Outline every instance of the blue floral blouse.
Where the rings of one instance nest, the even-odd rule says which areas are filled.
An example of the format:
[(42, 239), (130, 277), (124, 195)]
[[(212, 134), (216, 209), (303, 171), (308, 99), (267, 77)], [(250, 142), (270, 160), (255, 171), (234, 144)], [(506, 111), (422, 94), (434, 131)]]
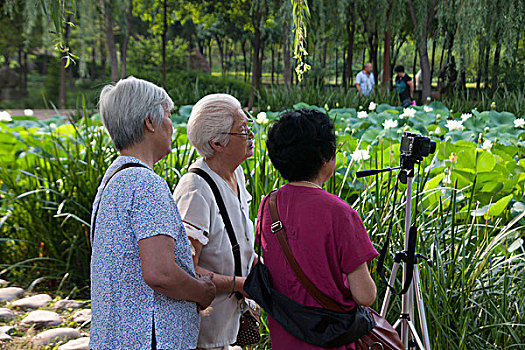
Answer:
[(142, 278), (141, 262), (138, 246), (139, 240), (160, 234), (172, 237), (175, 242), (174, 259), (181, 268), (195, 277), (189, 241), (184, 230), (181, 218), (167, 183), (149, 168), (133, 167), (122, 170), (113, 177), (104, 190), (101, 198), (101, 191), (109, 175), (119, 166), (126, 163), (143, 163), (134, 157), (120, 156), (108, 169), (99, 188), (93, 204), (93, 214), (100, 200), (96, 223), (96, 230), (92, 244), (91, 269), (91, 298), (92, 314), (90, 348), (94, 350), (104, 349), (151, 349), (153, 327), (155, 331), (157, 349), (188, 349), (196, 347), (200, 319), (194, 302), (172, 299), (151, 289)]

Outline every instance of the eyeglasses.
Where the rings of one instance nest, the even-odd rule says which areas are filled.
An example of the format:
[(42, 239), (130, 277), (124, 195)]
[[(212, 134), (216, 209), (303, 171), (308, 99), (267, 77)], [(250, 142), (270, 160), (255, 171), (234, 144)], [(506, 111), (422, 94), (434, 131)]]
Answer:
[(244, 136), (247, 140), (253, 133), (253, 122), (254, 124), (253, 118), (249, 112), (243, 110), (243, 111), (248, 119), (248, 121), (247, 125), (243, 127), (243, 131), (241, 132), (222, 132), (221, 134), (235, 135)]

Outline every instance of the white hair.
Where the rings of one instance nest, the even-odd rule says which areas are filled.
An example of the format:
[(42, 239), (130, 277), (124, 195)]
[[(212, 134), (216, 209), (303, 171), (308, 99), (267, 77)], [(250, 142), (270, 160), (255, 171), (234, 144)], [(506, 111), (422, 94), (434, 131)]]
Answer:
[(171, 110), (174, 106), (171, 99), (164, 89), (157, 86), (150, 82), (130, 76), (117, 82), (116, 85), (106, 85), (102, 90), (100, 95), (99, 104), (101, 119), (112, 139), (116, 149), (120, 151), (126, 149), (135, 144), (142, 141), (144, 136), (144, 120), (149, 116), (154, 126), (159, 126), (162, 122), (164, 115), (164, 109)]
[(234, 97), (228, 94), (212, 94), (204, 97), (195, 104), (192, 110), (187, 126), (188, 139), (200, 155), (206, 158), (212, 157), (215, 153), (214, 149), (210, 146), (209, 141), (218, 142), (225, 146), (229, 143), (229, 135), (224, 133), (230, 132), (234, 119), (235, 114), (241, 107), (240, 102)]

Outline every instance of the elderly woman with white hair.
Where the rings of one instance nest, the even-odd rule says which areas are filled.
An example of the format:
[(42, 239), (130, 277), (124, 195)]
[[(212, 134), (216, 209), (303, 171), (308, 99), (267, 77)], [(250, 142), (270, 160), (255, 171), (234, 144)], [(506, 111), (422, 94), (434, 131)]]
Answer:
[[(249, 219), (248, 202), (252, 199), (245, 186), (245, 179), (241, 164), (254, 153), (253, 133), (251, 129), (251, 119), (242, 109), (238, 100), (227, 94), (213, 94), (204, 97), (194, 105), (187, 127), (188, 138), (202, 158), (198, 159), (181, 179), (176, 188), (174, 194), (185, 227), (192, 246), (193, 259), (197, 273), (204, 274), (213, 273), (212, 280), (217, 289), (217, 294), (209, 309), (201, 314), (201, 325), (197, 349), (228, 349), (229, 345), (235, 343), (239, 327), (239, 317), (245, 304), (243, 287), (245, 279), (254, 263), (255, 255), (253, 247), (254, 241), (253, 222)], [(193, 172), (195, 168), (202, 170), (211, 178), (217, 187), (222, 198), (237, 242), (237, 247), (233, 247), (226, 226), (211, 188), (203, 177)]]
[(193, 265), (190, 245), (184, 230), (181, 219), (167, 183), (152, 171), (154, 164), (170, 153), (173, 129), (169, 114), (174, 104), (164, 90), (146, 81), (130, 77), (103, 88), (100, 98), (101, 119), (120, 155), (109, 167), (98, 190), (93, 205), (91, 240), (92, 247), (91, 266), (91, 299), (92, 317), (89, 348), (94, 349), (187, 349), (195, 347), (199, 328), (199, 309), (205, 309), (215, 297), (215, 287), (211, 280), (211, 276), (197, 277)]

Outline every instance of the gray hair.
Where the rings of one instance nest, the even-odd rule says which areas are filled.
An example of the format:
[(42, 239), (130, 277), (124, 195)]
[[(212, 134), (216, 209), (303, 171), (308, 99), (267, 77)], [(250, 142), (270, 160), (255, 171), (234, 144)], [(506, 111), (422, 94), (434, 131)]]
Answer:
[(210, 146), (209, 141), (218, 142), (225, 146), (229, 143), (229, 135), (224, 133), (230, 132), (234, 119), (235, 114), (241, 107), (240, 102), (234, 97), (228, 94), (212, 94), (204, 97), (195, 104), (193, 108), (188, 122), (187, 129), (188, 139), (200, 155), (206, 158), (212, 157), (215, 153), (214, 149)]
[(99, 104), (101, 119), (112, 139), (116, 149), (120, 151), (126, 149), (135, 144), (142, 141), (144, 137), (144, 120), (149, 116), (154, 126), (159, 126), (162, 122), (164, 115), (164, 108), (171, 110), (174, 106), (171, 99), (164, 89), (157, 86), (150, 82), (130, 76), (117, 82), (116, 85), (106, 85), (102, 90), (100, 95)]

